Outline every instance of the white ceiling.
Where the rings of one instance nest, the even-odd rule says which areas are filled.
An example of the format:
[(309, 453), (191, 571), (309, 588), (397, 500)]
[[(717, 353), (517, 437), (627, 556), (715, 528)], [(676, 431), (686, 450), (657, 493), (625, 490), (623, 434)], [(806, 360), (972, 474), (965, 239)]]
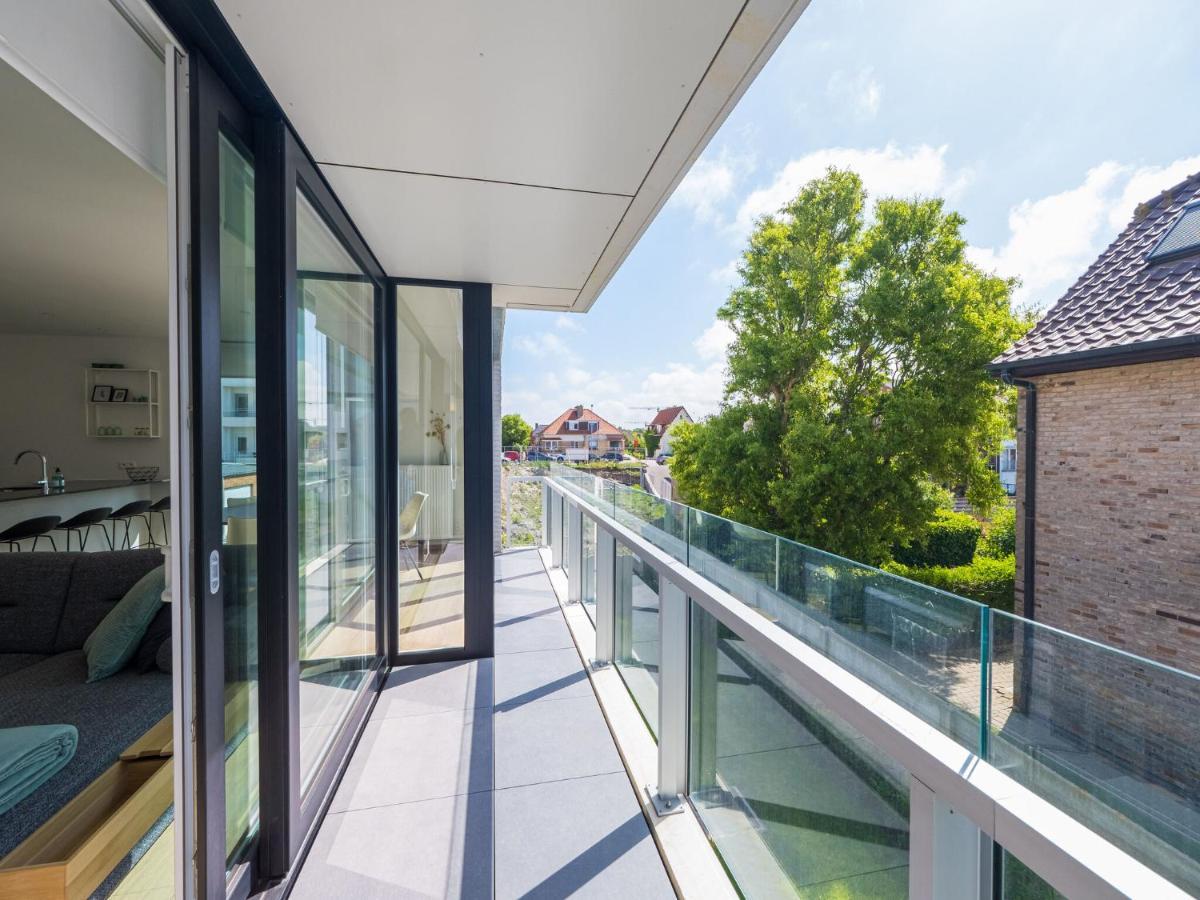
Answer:
[(497, 305), (587, 309), (808, 0), (529, 0), (408, 3), (391, 0), (217, 0), (222, 11), (389, 275), (492, 282)]
[(168, 304), (167, 195), (164, 183), (119, 150), (7, 64), (0, 61), (0, 194), (4, 199), (0, 217), (0, 333), (147, 336), (166, 337)]

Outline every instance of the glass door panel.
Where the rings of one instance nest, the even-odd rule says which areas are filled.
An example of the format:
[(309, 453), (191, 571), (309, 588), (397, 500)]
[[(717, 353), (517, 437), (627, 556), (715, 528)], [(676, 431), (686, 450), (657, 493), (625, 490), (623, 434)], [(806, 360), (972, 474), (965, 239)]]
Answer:
[(401, 653), (464, 647), (464, 614), (465, 562), (464, 548), (463, 293), (459, 288), (399, 284), (396, 288), (396, 391), (398, 524), (398, 649)]
[(242, 858), (244, 848), (258, 830), (258, 795), (258, 683), (257, 510), (255, 315), (255, 174), (253, 162), (223, 133), (218, 138), (220, 301), (220, 382), (224, 645), (225, 806), (227, 859), (231, 864)]
[(374, 312), (376, 287), (334, 235), (303, 192), (296, 192), (297, 317), (297, 543), (299, 559), (299, 718), (301, 779), (306, 788), (368, 680), (376, 653), (376, 477)]

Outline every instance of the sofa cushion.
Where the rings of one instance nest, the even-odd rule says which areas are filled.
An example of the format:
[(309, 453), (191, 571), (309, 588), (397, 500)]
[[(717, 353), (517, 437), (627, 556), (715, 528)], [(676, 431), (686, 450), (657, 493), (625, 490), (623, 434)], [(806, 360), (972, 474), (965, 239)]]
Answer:
[(149, 672), (155, 668), (158, 654), (161, 645), (170, 643), (172, 628), (171, 604), (159, 602), (159, 608), (147, 629), (138, 647), (131, 664), (136, 672)]
[(6, 854), (116, 761), (118, 755), (172, 710), (171, 676), (155, 671), (141, 675), (128, 668), (96, 683), (85, 683), (87, 663), (81, 650), (52, 656), (5, 677), (0, 684), (0, 728), (39, 724), (70, 723), (78, 728), (79, 742), (76, 757), (37, 791), (0, 818), (0, 858)]
[(163, 605), (162, 597), (165, 586), (165, 566), (159, 566), (144, 575), (108, 613), (86, 640), (83, 647), (89, 667), (88, 681), (93, 682), (109, 677), (122, 669), (133, 657), (152, 620)]
[(38, 553), (0, 553), (0, 653), (24, 653), (47, 654), (53, 652), (71, 578), (71, 560), (76, 554)]
[[(46, 658), (44, 654), (14, 653), (0, 653), (0, 678), (38, 662)], [(0, 691), (4, 690), (3, 684), (0, 684)]]
[(164, 563), (161, 551), (154, 549), (109, 551), (91, 553), (53, 554), (62, 557), (72, 556), (74, 562), (66, 601), (52, 651), (58, 653), (82, 648), (85, 641), (126, 592), (148, 572)]

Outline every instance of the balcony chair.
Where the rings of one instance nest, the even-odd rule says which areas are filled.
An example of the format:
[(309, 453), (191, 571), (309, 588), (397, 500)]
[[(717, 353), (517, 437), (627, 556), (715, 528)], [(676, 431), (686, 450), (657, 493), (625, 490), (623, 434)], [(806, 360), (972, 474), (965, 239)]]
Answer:
[(17, 523), (0, 533), (0, 543), (8, 544), (8, 552), (21, 551), (20, 541), (33, 538), (32, 551), (36, 551), (38, 540), (44, 536), (49, 538), (53, 549), (57, 552), (57, 547), (50, 532), (60, 524), (61, 516), (45, 516), (28, 519)]
[(66, 532), (66, 550), (70, 553), (72, 532), (77, 535), (80, 552), (86, 550), (87, 542), (90, 536), (90, 531), (93, 526), (99, 526), (107, 539), (110, 549), (114, 549), (112, 538), (103, 524), (112, 513), (112, 507), (98, 507), (81, 512), (57, 525), (57, 530), (62, 530)]
[(399, 534), (399, 547), (408, 557), (420, 580), (427, 580), (422, 574), (417, 561), (412, 551), (411, 544), (416, 534), (421, 513), (428, 494), (420, 491), (414, 493), (400, 514), (398, 526)]

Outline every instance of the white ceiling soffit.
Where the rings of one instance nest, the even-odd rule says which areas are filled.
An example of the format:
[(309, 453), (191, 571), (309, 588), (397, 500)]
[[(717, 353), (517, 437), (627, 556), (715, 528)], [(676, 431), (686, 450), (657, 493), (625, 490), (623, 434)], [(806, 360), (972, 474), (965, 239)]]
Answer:
[(219, 6), (369, 244), (390, 275), (493, 282), (495, 305), (586, 311), (800, 13), (808, 0), (561, 0), (464, 0), (442, 3), (398, 3), (393, 0), (217, 0)]

